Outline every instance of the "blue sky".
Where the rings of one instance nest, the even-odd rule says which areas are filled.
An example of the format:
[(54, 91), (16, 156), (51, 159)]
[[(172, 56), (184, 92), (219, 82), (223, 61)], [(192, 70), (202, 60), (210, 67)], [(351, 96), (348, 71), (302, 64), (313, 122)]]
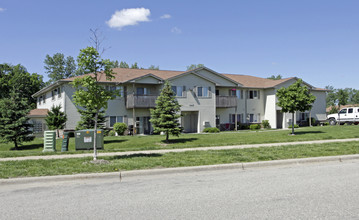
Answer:
[(262, 77), (280, 74), (284, 77), (296, 76), (317, 87), (333, 86), (338, 89), (347, 87), (359, 89), (359, 1), (355, 0), (334, 1), (330, 0), (303, 0), (299, 1), (277, 0), (234, 0), (210, 1), (164, 0), (142, 1), (138, 0), (108, 1), (87, 1), (83, 0), (73, 1), (33, 0), (0, 0), (0, 63), (22, 64), (31, 72), (42, 74), (47, 79), (43, 62), (47, 54), (52, 55), (59, 52), (69, 56), (77, 57), (79, 50), (90, 45), (90, 28), (99, 29), (105, 38), (103, 45), (110, 48), (103, 54), (104, 58), (125, 61), (130, 64), (136, 62), (142, 67), (146, 68), (153, 64), (167, 70), (185, 70), (188, 65), (201, 63), (217, 72), (252, 75)]

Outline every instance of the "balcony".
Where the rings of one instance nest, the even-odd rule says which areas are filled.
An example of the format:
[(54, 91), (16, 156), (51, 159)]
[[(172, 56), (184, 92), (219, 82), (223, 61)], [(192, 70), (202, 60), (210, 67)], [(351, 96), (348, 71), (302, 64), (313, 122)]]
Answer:
[(155, 106), (155, 102), (158, 96), (159, 95), (137, 95), (129, 94), (131, 95), (127, 95), (126, 109), (127, 108), (154, 108)]
[(237, 97), (235, 96), (218, 96), (217, 94), (216, 99), (216, 107), (219, 108), (227, 108), (236, 107), (237, 105)]

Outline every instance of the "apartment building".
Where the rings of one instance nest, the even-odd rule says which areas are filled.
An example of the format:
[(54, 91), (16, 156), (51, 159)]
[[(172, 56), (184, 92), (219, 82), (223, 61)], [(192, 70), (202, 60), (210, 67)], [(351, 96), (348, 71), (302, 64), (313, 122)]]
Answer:
[[(99, 74), (98, 82), (109, 89), (120, 89), (121, 95), (109, 101), (106, 113), (107, 120), (106, 127), (110, 128), (117, 122), (122, 122), (135, 127), (138, 134), (151, 134), (152, 130), (150, 122), (150, 108), (155, 108), (155, 101), (159, 94), (165, 80), (169, 80), (176, 94), (176, 98), (181, 106), (181, 125), (187, 133), (201, 133), (205, 127), (218, 127), (224, 130), (234, 129), (235, 125), (241, 123), (260, 123), (264, 120), (268, 120), (272, 128), (287, 128), (292, 118), (291, 114), (282, 113), (277, 105), (276, 91), (280, 88), (289, 86), (298, 79), (294, 77), (277, 80), (273, 80), (246, 75), (226, 74), (220, 74), (206, 67), (203, 67), (188, 71), (176, 71), (114, 68), (115, 78), (109, 82), (104, 75)], [(70, 83), (75, 79), (70, 78), (57, 81), (32, 95), (38, 99), (37, 109), (49, 109), (54, 105), (61, 105), (68, 118), (65, 129), (75, 129), (77, 122), (81, 119), (72, 98), (75, 90)], [(325, 120), (326, 112), (325, 104), (326, 90), (314, 87), (307, 83), (304, 83), (317, 98), (310, 112), (298, 112), (294, 119), (297, 123), (311, 116), (318, 120)], [(39, 120), (39, 114), (36, 119)]]

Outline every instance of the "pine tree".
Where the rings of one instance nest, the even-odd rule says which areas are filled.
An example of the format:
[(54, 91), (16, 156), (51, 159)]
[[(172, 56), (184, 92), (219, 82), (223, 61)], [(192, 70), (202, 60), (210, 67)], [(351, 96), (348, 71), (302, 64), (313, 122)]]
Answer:
[[(78, 109), (78, 110), (81, 115), (81, 119), (78, 123), (76, 127), (76, 130), (90, 129), (94, 129), (95, 125), (95, 121), (94, 120), (96, 112), (96, 110)], [(100, 111), (98, 115), (97, 126), (100, 129), (104, 129), (105, 127), (105, 120), (106, 120), (104, 111)]]
[(165, 132), (166, 136), (166, 143), (169, 139), (169, 134), (177, 136), (184, 130), (180, 126), (178, 119), (181, 117), (178, 113), (180, 110), (180, 106), (175, 98), (175, 94), (171, 88), (170, 82), (166, 81), (162, 90), (160, 94), (156, 101), (156, 105), (155, 109), (151, 109), (151, 117), (150, 121), (154, 128), (154, 132)]
[(0, 99), (0, 141), (7, 143), (12, 142), (14, 143), (14, 149), (18, 150), (19, 145), (23, 142), (31, 141), (35, 138), (29, 135), (32, 133), (30, 129), (32, 125), (28, 123), (29, 119), (27, 116), (30, 110), (27, 98), (20, 98), (21, 94), (17, 93), (14, 89), (10, 93), (10, 97), (6, 98)]
[(50, 130), (57, 130), (57, 135), (59, 138), (59, 133), (58, 129), (63, 129), (67, 120), (67, 117), (65, 113), (61, 111), (61, 105), (57, 106), (53, 106), (51, 109), (51, 111), (49, 111), (47, 116), (45, 119), (47, 125)]

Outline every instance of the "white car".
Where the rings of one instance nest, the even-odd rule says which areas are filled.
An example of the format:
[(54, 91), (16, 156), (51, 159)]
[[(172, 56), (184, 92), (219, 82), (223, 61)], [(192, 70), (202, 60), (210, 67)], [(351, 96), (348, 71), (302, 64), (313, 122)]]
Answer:
[(327, 116), (327, 120), (328, 120), (330, 125), (334, 125), (338, 123), (343, 124), (345, 123), (352, 124), (352, 123), (357, 124), (359, 123), (359, 107), (347, 107), (349, 108), (344, 108), (339, 111), (339, 113), (333, 114), (331, 114)]

